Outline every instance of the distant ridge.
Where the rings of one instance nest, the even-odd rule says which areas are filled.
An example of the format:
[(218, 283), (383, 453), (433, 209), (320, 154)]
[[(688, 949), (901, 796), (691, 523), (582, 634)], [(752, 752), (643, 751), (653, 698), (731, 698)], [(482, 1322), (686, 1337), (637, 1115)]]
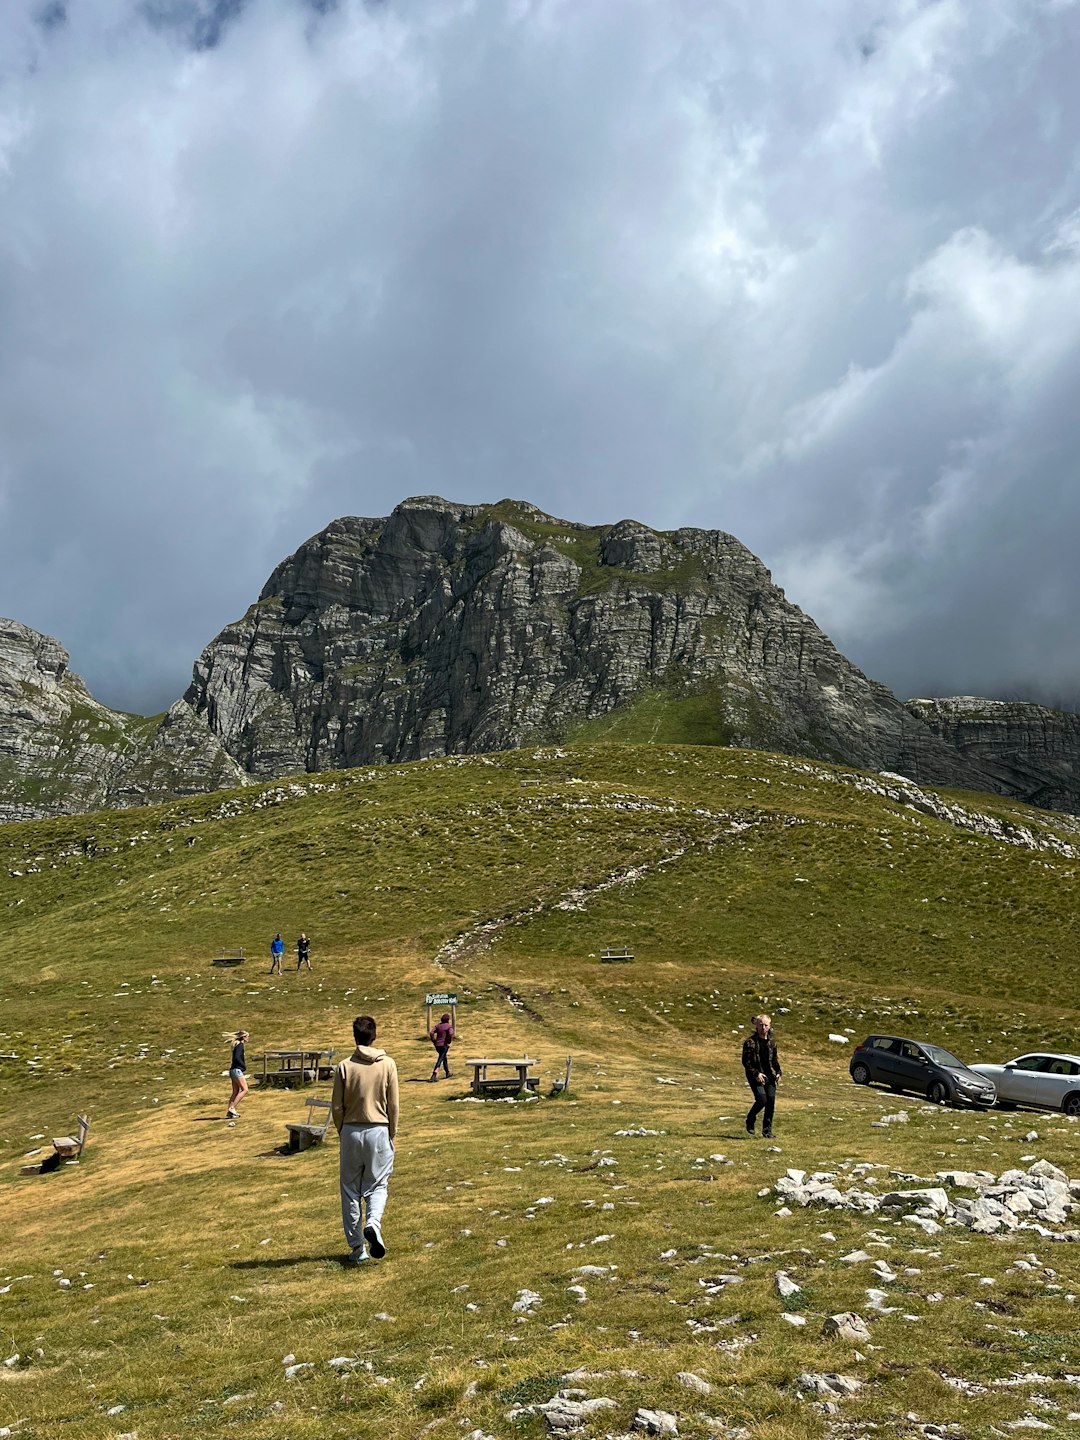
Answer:
[[(788, 600), (759, 559), (729, 533), (699, 529), (659, 532), (632, 520), (592, 527), (551, 517), (523, 500), (465, 506), (431, 496), (404, 500), (389, 517), (337, 519), (275, 568), (256, 602), (202, 651), (186, 694), (159, 724), (116, 715), (91, 699), (56, 643), (10, 622), (0, 641), (0, 819), (143, 802), (295, 773), (545, 744), (604, 739), (726, 745), (782, 752), (907, 776), (920, 784), (992, 791), (1080, 813), (1080, 718), (1032, 706), (975, 700), (915, 700), (905, 704), (847, 660), (808, 615)], [(38, 698), (29, 709), (20, 701), (28, 684)]]
[(184, 702), (178, 700), (165, 715), (149, 719), (113, 711), (96, 701), (79, 678), (69, 670), (69, 655), (58, 642), (17, 622), (0, 618), (0, 820), (9, 821), (152, 803), (248, 783), (248, 777)]

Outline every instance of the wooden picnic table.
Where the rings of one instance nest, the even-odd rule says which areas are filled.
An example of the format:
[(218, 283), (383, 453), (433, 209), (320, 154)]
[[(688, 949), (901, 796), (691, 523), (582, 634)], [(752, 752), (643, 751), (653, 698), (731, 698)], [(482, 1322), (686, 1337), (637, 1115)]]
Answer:
[(256, 1065), (262, 1064), (258, 1076), (261, 1084), (293, 1085), (310, 1083), (331, 1078), (333, 1071), (333, 1060), (336, 1050), (313, 1047), (307, 1047), (299, 1049), (269, 1050), (254, 1058)]
[[(538, 1060), (524, 1056), (517, 1058), (501, 1058), (483, 1057), (466, 1059), (465, 1063), (473, 1068), (471, 1090), (477, 1095), (488, 1093), (516, 1093), (534, 1091), (539, 1087), (539, 1077), (529, 1075), (529, 1070), (538, 1064)], [(514, 1071), (514, 1075), (488, 1075), (491, 1068)]]

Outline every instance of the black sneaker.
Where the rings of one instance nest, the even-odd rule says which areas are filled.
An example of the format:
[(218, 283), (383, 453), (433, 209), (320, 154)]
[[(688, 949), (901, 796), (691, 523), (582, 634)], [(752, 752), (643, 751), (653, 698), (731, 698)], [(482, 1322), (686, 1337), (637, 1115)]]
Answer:
[(380, 1230), (373, 1225), (366, 1225), (363, 1231), (364, 1238), (367, 1243), (368, 1252), (374, 1259), (382, 1259), (386, 1253), (386, 1248), (383, 1242)]
[(773, 1138), (773, 1133), (771, 1129), (769, 1130), (763, 1130), (762, 1134), (762, 1138)]

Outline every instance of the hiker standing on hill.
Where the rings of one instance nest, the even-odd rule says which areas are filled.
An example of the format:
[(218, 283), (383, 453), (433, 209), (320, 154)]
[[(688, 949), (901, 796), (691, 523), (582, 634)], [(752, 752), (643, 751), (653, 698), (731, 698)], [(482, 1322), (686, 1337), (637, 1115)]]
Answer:
[(430, 1078), (431, 1082), (437, 1082), (439, 1069), (441, 1064), (447, 1079), (452, 1077), (448, 1067), (447, 1054), (450, 1046), (453, 1041), (455, 1034), (450, 1014), (445, 1012), (439, 1021), (429, 1033), (429, 1037), (434, 1045), (437, 1053), (434, 1068)]
[(237, 1105), (248, 1092), (249, 1087), (246, 1078), (245, 1043), (250, 1033), (242, 1029), (236, 1032), (231, 1057), (229, 1074), (232, 1084), (232, 1092), (226, 1118), (232, 1120), (238, 1119)]
[(374, 1044), (377, 1032), (376, 1021), (371, 1016), (358, 1016), (352, 1024), (356, 1048), (351, 1056), (337, 1065), (334, 1076), (331, 1115), (340, 1137), (339, 1170), (342, 1223), (350, 1253), (348, 1263), (359, 1264), (371, 1257), (379, 1260), (386, 1254), (381, 1222), (394, 1160), (394, 1142), (398, 1118), (398, 1076), (395, 1061)]
[(281, 974), (281, 960), (284, 950), (284, 942), (279, 931), (272, 941), (270, 947), (270, 951), (272, 959), (270, 974)]
[(298, 972), (304, 965), (310, 971), (312, 967), (310, 963), (309, 954), (310, 943), (305, 933), (301, 932), (297, 940), (297, 968)]
[(754, 1135), (756, 1116), (763, 1110), (762, 1136), (771, 1139), (777, 1085), (782, 1075), (775, 1039), (771, 1029), (771, 1019), (767, 1014), (753, 1017), (754, 1033), (745, 1039), (742, 1050), (742, 1063), (747, 1081), (754, 1095), (754, 1102), (746, 1118), (746, 1128), (749, 1134)]

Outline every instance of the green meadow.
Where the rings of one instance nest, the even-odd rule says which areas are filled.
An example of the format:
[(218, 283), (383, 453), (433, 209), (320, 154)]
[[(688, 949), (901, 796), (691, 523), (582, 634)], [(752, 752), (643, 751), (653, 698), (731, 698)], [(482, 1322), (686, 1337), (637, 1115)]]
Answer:
[[(989, 796), (947, 798), (1032, 835), (1036, 848), (1005, 843), (859, 789), (846, 772), (778, 756), (688, 745), (586, 743), (313, 776), (163, 806), (0, 827), (0, 912), (5, 940), (0, 1045), (0, 1433), (32, 1436), (315, 1440), (324, 1437), (541, 1437), (549, 1432), (535, 1406), (567, 1387), (612, 1401), (579, 1434), (628, 1434), (640, 1406), (674, 1413), (680, 1436), (796, 1440), (886, 1432), (975, 1440), (1032, 1429), (1065, 1440), (1080, 1417), (1080, 1247), (1020, 1230), (1004, 1238), (949, 1227), (934, 1237), (880, 1215), (785, 1207), (772, 1188), (788, 1167), (872, 1180), (879, 1191), (948, 1169), (1000, 1171), (1042, 1157), (1080, 1178), (1080, 1122), (1037, 1111), (969, 1113), (850, 1084), (847, 1066), (853, 1044), (876, 1029), (936, 1040), (970, 1061), (1007, 1059), (1031, 1047), (1080, 1049), (1075, 938), (1080, 917), (1080, 824)], [(248, 1052), (315, 1044), (348, 1052), (353, 1015), (372, 1012), (401, 1074), (402, 1113), (383, 1260), (347, 1269), (338, 1211), (336, 1139), (298, 1155), (284, 1153), (285, 1121), (304, 1118), (303, 1092), (253, 1087), (235, 1127), (224, 1122), (231, 1032), (249, 1029)], [(745, 1136), (740, 1040), (759, 1009), (772, 1013), (785, 1069), (773, 1141)], [(480, 1102), (468, 1096), (465, 1056), (525, 1053), (538, 1059), (539, 1100)], [(423, 1000), (428, 989), (459, 994), (453, 1079), (431, 1085)], [(92, 1123), (83, 1161), (46, 1175), (23, 1175), (85, 1111)], [(839, 1371), (861, 1387), (829, 1410), (799, 1391), (800, 1374)], [(857, 1349), (821, 1334), (825, 1317), (849, 1309), (867, 1319), (872, 1342)], [(859, 1248), (892, 1267), (882, 1308), (870, 1306), (873, 1269), (841, 1258)], [(311, 936), (313, 972), (296, 973), (293, 941), (302, 928)], [(287, 941), (283, 976), (269, 976), (268, 943), (278, 929)], [(601, 965), (600, 949), (625, 944), (634, 964)], [(212, 958), (242, 944), (247, 963), (219, 969)], [(551, 1093), (573, 1057), (570, 1092)], [(778, 1270), (801, 1287), (782, 1299)]]

